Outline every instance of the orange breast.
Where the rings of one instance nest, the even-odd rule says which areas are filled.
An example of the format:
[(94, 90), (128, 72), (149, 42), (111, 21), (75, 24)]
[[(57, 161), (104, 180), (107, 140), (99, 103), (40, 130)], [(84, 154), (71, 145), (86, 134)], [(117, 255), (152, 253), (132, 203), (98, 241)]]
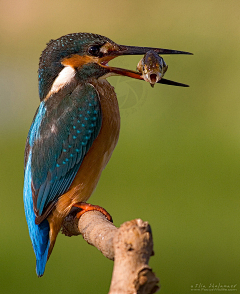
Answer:
[(79, 170), (74, 180), (67, 193), (66, 193), (60, 197), (56, 205), (56, 211), (58, 214), (66, 216), (74, 203), (87, 201), (96, 187), (102, 172), (108, 162), (117, 143), (119, 135), (120, 125), (120, 117), (117, 99), (114, 89), (105, 79), (100, 79), (98, 80), (93, 80), (90, 82), (95, 88), (99, 94), (102, 113), (102, 125), (98, 136), (93, 143), (93, 144), (84, 158)]

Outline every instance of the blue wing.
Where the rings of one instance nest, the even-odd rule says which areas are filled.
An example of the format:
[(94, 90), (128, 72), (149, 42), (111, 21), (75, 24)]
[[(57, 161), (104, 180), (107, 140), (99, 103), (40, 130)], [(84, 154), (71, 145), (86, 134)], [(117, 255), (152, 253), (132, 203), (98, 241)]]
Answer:
[(44, 114), (39, 127), (36, 132), (33, 127), (29, 140), (33, 142), (32, 151), (32, 159), (31, 163), (32, 171), (32, 185), (34, 192), (34, 208), (37, 215), (41, 216), (50, 203), (55, 202), (59, 196), (66, 192), (70, 186), (78, 170), (85, 155), (88, 151), (99, 132), (101, 127), (101, 112), (98, 94), (92, 85), (88, 84), (84, 86), (78, 86), (72, 93), (60, 100), (58, 104), (54, 101), (47, 101), (49, 103), (42, 107)]
[(49, 226), (47, 220), (44, 220), (47, 216), (57, 199), (68, 190), (85, 156), (99, 132), (101, 127), (101, 109), (98, 94), (95, 89), (90, 83), (86, 85), (80, 85), (71, 93), (63, 97), (59, 96), (50, 98), (46, 101), (42, 101), (35, 116), (28, 135), (25, 151), (24, 201), (25, 211), (30, 235), (37, 260), (37, 274), (42, 276), (47, 259), (47, 253), (49, 246), (49, 236), (48, 238)]

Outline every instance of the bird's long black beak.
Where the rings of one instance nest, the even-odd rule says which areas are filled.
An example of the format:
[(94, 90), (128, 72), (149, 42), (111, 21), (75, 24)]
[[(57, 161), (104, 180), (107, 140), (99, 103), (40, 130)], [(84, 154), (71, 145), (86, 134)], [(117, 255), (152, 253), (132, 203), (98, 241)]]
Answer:
[(179, 54), (192, 55), (192, 53), (188, 52), (175, 50), (158, 48), (146, 47), (130, 46), (120, 45), (120, 50), (118, 51), (119, 55), (143, 55), (147, 53), (148, 51), (153, 50), (158, 54)]
[[(158, 48), (146, 47), (129, 46), (123, 45), (118, 45), (118, 50), (112, 50), (114, 51), (108, 53), (109, 59), (109, 60), (118, 56), (129, 55), (142, 55), (146, 54), (149, 50), (153, 50), (158, 54), (179, 54), (192, 55), (192, 53), (188, 52), (175, 50)], [(126, 69), (118, 68), (109, 66), (104, 62), (102, 66), (108, 69), (110, 73), (118, 75), (128, 76), (135, 79), (144, 80), (141, 73), (139, 72)], [(189, 87), (188, 85), (176, 82), (162, 78), (157, 82), (160, 83), (174, 86)]]

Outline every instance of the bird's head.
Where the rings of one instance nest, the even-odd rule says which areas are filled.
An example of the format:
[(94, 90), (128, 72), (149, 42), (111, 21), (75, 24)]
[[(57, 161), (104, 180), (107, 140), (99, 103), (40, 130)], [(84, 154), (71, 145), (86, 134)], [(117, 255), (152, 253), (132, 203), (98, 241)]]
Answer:
[[(67, 83), (69, 83), (72, 78), (77, 76), (79, 78), (83, 81), (92, 78), (106, 77), (112, 75), (123, 75), (142, 80), (141, 73), (125, 69), (117, 68), (109, 66), (108, 62), (115, 57), (125, 55), (143, 55), (150, 50), (154, 50), (157, 54), (192, 54), (187, 52), (157, 48), (141, 47), (119, 45), (108, 38), (100, 35), (88, 33), (75, 33), (63, 36), (55, 40), (51, 40), (47, 45), (40, 58), (39, 67), (39, 91), (40, 99), (43, 100), (53, 89), (54, 82), (56, 90)], [(176, 83), (176, 85), (184, 85), (180, 84)], [(174, 85), (174, 82), (169, 83)]]

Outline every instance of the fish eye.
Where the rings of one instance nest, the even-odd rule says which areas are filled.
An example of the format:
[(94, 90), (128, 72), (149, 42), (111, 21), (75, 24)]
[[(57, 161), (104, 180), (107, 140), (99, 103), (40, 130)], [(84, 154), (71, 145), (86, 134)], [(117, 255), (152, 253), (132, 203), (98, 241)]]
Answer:
[(89, 47), (88, 51), (90, 55), (95, 56), (99, 56), (100, 54), (100, 50), (101, 46), (97, 45), (92, 45), (94, 46)]

